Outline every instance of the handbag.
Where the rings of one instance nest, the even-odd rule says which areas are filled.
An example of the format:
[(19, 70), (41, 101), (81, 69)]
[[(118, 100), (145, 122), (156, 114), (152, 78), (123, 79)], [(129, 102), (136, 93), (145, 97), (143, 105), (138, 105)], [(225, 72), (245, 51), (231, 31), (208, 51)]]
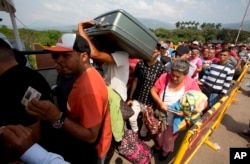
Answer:
[(123, 118), (124, 121), (127, 121), (133, 114), (134, 116), (134, 112), (132, 108), (130, 107), (132, 106), (127, 105), (127, 102), (123, 101), (123, 100), (121, 97), (120, 104), (120, 108)]
[(126, 130), (128, 131), (125, 131), (123, 138), (120, 145), (118, 147), (118, 152), (128, 160), (132, 162), (134, 164), (148, 164), (151, 162), (151, 158), (152, 156), (150, 147), (148, 145), (138, 138), (138, 135), (136, 134), (131, 130)]
[[(147, 106), (146, 110), (143, 113), (144, 117), (144, 121), (146, 126), (152, 135), (153, 134), (157, 134), (162, 132), (167, 129), (167, 113), (163, 111), (160, 109), (153, 110), (152, 106)], [(166, 83), (164, 89), (162, 100), (163, 102), (165, 97), (165, 92), (168, 80), (168, 76), (170, 75), (167, 75), (166, 79)]]
[(159, 120), (155, 117), (153, 108), (151, 107), (153, 106), (147, 106), (145, 111), (143, 112), (144, 118), (144, 122), (146, 126), (152, 135), (153, 134), (157, 134), (161, 132), (162, 132), (163, 128), (162, 127), (162, 121)]
[(199, 85), (199, 87), (204, 94), (208, 97), (212, 94), (210, 93), (213, 93), (213, 88), (211, 87), (206, 84), (201, 84), (203, 85)]
[(134, 110), (130, 107), (132, 106), (127, 105), (127, 102), (122, 99), (120, 95), (118, 93), (118, 92), (113, 89), (112, 90), (118, 95), (119, 95), (120, 99), (120, 108), (122, 115), (124, 121), (127, 121), (133, 114), (134, 116)]

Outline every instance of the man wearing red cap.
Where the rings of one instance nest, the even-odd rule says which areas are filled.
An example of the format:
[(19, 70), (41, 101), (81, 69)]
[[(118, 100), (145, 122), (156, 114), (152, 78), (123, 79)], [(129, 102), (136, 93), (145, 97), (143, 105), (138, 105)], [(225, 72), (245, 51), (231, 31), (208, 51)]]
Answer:
[(110, 117), (108, 107), (108, 95), (106, 85), (103, 79), (97, 70), (91, 66), (90, 59), (90, 48), (88, 43), (84, 38), (79, 35), (69, 33), (62, 35), (55, 47), (45, 48), (52, 53), (52, 57), (60, 69), (63, 74), (73, 74), (76, 78), (67, 100), (67, 112), (65, 113), (60, 111), (55, 105), (48, 101), (43, 101), (33, 100), (29, 103), (26, 111), (30, 114), (40, 119), (50, 121), (55, 129), (55, 133), (61, 134), (61, 136), (55, 135), (57, 136), (51, 145), (46, 145), (52, 147), (51, 151), (62, 155), (65, 159), (71, 163), (91, 163), (95, 164), (100, 160), (104, 160), (106, 154), (110, 146), (111, 140), (111, 134)]

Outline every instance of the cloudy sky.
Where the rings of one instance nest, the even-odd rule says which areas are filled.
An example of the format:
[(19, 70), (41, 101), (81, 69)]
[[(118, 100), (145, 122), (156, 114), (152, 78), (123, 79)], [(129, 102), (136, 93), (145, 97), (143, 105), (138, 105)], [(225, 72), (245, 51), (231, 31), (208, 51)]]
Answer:
[[(13, 0), (17, 11), (15, 14), (17, 18), (17, 25), (21, 28), (23, 23), (26, 27), (35, 26), (42, 26), (69, 25), (76, 25), (78, 22), (92, 19), (106, 12), (118, 9), (124, 9), (135, 17), (146, 18), (151, 18), (174, 24), (178, 21), (197, 21), (201, 23), (205, 22), (208, 23), (232, 23), (241, 22), (248, 4), (249, 0)], [(12, 25), (9, 16), (10, 15), (5, 12), (0, 11), (0, 16), (3, 20), (0, 25)], [(250, 20), (250, 8), (244, 20)]]

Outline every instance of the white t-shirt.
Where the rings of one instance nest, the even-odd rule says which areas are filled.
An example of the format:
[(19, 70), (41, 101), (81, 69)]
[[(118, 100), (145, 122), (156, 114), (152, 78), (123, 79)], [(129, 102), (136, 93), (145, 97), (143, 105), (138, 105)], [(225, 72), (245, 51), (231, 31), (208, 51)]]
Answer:
[[(180, 88), (181, 89), (175, 92), (169, 91), (168, 85), (166, 88), (165, 95), (163, 102), (168, 106), (170, 106), (176, 103), (183, 95), (185, 91), (185, 90), (184, 86)], [(171, 112), (167, 112), (168, 118), (167, 116), (167, 121), (168, 125), (173, 125), (173, 120), (174, 114)], [(161, 95), (161, 100), (163, 96), (163, 92)]]
[(104, 74), (104, 79), (108, 86), (109, 86), (117, 92), (119, 93), (119, 94), (125, 102), (127, 99), (127, 84), (129, 76), (129, 59), (128, 61), (129, 56), (127, 52), (121, 51), (117, 51), (111, 54), (116, 64), (114, 64), (104, 63), (102, 66)]
[(190, 62), (189, 61), (190, 64), (189, 69), (188, 76), (192, 77), (195, 72), (197, 68), (198, 67), (194, 64)]

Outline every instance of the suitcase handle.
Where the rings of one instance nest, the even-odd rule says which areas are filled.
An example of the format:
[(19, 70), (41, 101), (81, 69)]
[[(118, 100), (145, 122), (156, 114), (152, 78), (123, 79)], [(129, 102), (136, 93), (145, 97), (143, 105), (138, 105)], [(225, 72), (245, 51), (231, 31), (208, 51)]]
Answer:
[(95, 27), (96, 28), (102, 28), (100, 27), (104, 28), (110, 25), (108, 22), (103, 23), (101, 22), (95, 22), (95, 25), (93, 27), (87, 28), (84, 30), (88, 31), (93, 28)]
[(106, 28), (104, 27), (111, 25), (107, 22), (104, 23), (96, 22), (96, 26), (95, 24), (96, 28), (101, 27)]

